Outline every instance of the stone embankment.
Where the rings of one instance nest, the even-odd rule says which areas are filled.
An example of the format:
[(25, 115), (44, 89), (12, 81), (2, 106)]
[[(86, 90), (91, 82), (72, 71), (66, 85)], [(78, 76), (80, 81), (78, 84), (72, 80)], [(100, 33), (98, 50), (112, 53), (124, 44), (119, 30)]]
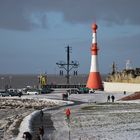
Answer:
[(1, 120), (0, 121), (0, 139), (8, 140), (14, 138), (12, 137), (16, 137), (19, 132), (19, 127), (23, 119), (24, 118), (32, 112), (36, 110), (40, 110), (42, 108), (49, 108), (58, 105), (54, 102), (45, 100), (38, 99), (34, 99), (18, 98), (10, 97), (4, 98), (6, 97), (0, 97), (0, 112), (1, 110), (0, 116)]

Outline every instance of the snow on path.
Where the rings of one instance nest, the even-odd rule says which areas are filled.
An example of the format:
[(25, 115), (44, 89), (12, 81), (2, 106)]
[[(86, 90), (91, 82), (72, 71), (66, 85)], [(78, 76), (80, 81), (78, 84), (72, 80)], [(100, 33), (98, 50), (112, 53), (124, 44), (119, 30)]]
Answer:
[[(32, 133), (31, 126), (32, 119), (40, 114), (40, 111), (35, 111), (29, 115), (25, 117), (21, 123), (19, 130), (19, 133), (17, 137), (12, 139), (13, 140), (23, 140), (23, 139), (22, 137), (24, 132), (27, 131), (31, 133)], [(49, 103), (52, 102), (57, 105), (60, 105), (71, 104), (74, 102), (68, 101), (63, 101), (59, 100), (47, 99), (46, 97), (42, 96), (23, 96), (22, 99), (29, 99), (40, 100), (45, 101)], [(43, 110), (48, 110), (44, 108)]]

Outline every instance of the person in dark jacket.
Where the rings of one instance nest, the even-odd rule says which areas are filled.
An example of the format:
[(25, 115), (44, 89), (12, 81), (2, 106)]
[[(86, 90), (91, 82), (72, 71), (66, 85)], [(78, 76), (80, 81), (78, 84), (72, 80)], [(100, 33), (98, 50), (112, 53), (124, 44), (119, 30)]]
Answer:
[(39, 132), (40, 140), (43, 140), (44, 130), (43, 126), (41, 127), (39, 127)]
[(110, 95), (108, 95), (107, 100), (107, 102), (110, 102)]
[(23, 134), (23, 138), (26, 140), (32, 140), (32, 136), (30, 132), (24, 132)]
[(113, 95), (111, 97), (113, 103), (115, 99), (115, 96)]

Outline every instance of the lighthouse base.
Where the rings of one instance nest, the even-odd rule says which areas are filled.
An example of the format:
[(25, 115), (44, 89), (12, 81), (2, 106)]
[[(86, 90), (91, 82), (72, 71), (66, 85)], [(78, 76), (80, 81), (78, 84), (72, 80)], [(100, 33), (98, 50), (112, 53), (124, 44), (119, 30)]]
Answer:
[(102, 83), (101, 79), (100, 74), (99, 72), (90, 72), (87, 83), (86, 87), (90, 89), (96, 89), (94, 90), (103, 89)]

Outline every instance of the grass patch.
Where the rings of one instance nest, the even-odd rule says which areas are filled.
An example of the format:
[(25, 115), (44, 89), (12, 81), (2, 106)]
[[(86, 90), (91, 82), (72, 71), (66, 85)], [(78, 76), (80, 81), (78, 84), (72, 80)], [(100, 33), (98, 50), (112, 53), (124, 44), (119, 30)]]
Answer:
[(109, 102), (104, 102), (106, 103), (98, 103), (85, 106), (80, 109), (85, 110), (99, 110), (97, 111), (105, 110), (109, 110), (107, 109), (114, 110), (112, 109), (117, 110), (121, 107), (125, 108), (123, 107), (127, 108), (128, 106), (128, 104), (113, 103), (111, 102), (107, 103)]
[(83, 110), (95, 110), (96, 108), (96, 106), (86, 106), (81, 108)]

